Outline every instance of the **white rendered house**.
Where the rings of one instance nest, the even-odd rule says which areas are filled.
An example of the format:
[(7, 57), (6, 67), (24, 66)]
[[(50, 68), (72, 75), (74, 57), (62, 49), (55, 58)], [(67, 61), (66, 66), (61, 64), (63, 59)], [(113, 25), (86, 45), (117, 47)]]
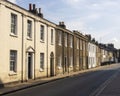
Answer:
[(89, 42), (88, 45), (88, 68), (92, 68), (97, 66), (96, 59), (96, 44), (95, 44), (91, 42)]

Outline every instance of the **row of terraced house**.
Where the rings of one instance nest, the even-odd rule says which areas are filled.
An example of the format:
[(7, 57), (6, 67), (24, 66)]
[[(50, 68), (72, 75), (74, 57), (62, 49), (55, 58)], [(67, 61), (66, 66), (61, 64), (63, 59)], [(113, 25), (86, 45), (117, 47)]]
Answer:
[(113, 44), (100, 44), (93, 38), (88, 34), (89, 35), (84, 35), (81, 33), (77, 31), (71, 31), (67, 29), (65, 23), (60, 21), (58, 25), (54, 23), (49, 21), (44, 18), (40, 8), (38, 12), (35, 4), (30, 4), (29, 6), (29, 10), (22, 8), (21, 7), (6, 0), (0, 0), (0, 80), (1, 80), (0, 84), (4, 84), (14, 82), (22, 81), (27, 81), (31, 79), (35, 79), (47, 77), (54, 76), (61, 74), (66, 74), (72, 72), (80, 71), (86, 69), (100, 66), (105, 63), (116, 62), (117, 62), (117, 52)]

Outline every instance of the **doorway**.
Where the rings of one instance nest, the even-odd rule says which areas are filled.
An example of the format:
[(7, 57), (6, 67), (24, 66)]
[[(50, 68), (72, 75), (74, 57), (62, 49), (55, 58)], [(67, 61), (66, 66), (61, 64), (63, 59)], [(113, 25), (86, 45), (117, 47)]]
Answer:
[(65, 66), (64, 64), (65, 68), (64, 66), (65, 70), (63, 71), (67, 72), (67, 57), (65, 57), (64, 59), (65, 61), (64, 62)]
[(33, 59), (33, 53), (29, 52), (28, 55), (28, 79), (32, 79), (32, 71)]
[(54, 54), (55, 53), (51, 52), (50, 57), (50, 75), (51, 77), (54, 76)]

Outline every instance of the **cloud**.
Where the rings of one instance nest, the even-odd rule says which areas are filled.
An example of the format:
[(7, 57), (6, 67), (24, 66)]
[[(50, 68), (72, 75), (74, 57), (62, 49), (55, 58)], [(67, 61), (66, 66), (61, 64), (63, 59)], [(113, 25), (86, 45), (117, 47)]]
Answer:
[(82, 0), (62, 0), (63, 3), (68, 5), (69, 6), (73, 8), (79, 9), (81, 7), (78, 5), (81, 5), (86, 1)]
[(113, 42), (117, 43), (118, 41), (118, 39), (114, 37), (115, 38), (111, 39), (111, 42), (115, 43)]
[(76, 4), (83, 1), (84, 0), (64, 0), (62, 1), (68, 4)]
[(68, 26), (68, 29), (72, 30), (85, 31), (86, 29), (86, 24), (83, 22), (79, 20), (71, 20), (65, 24)]
[[(112, 42), (114, 41), (116, 45), (120, 45), (119, 43), (120, 41), (118, 38), (120, 38), (120, 35), (118, 35), (120, 30), (120, 21), (119, 16), (120, 18), (120, 11), (119, 13), (120, 8), (119, 3), (120, 5), (120, 0), (57, 0), (59, 1), (53, 0), (52, 0), (49, 4), (47, 0), (43, 0), (39, 1), (40, 0), (35, 0), (34, 3), (41, 7), (44, 14), (44, 17), (49, 20), (58, 24), (59, 21), (64, 21), (68, 29), (73, 30), (79, 30), (86, 33), (86, 34), (90, 34), (98, 40), (100, 41), (100, 37), (103, 43), (106, 42)], [(33, 1), (31, 0), (26, 1), (28, 2), (22, 0), (22, 3), (21, 2), (21, 0), (20, 0), (16, 0), (18, 4), (18, 1), (20, 1), (19, 4), (21, 3), (23, 5), (26, 7), (26, 3), (27, 5), (29, 1)], [(15, 0), (14, 0), (10, 0), (10, 1), (15, 2)]]
[(16, 3), (16, 0), (7, 0), (13, 3)]
[(120, 47), (120, 43), (118, 38), (117, 37), (113, 37), (108, 43), (112, 43), (116, 46), (115, 47), (119, 49)]

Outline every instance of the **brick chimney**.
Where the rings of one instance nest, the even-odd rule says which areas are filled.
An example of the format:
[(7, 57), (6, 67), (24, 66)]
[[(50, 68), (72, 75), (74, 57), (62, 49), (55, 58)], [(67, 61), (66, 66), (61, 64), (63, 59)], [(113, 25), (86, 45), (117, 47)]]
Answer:
[(41, 8), (39, 8), (38, 16), (42, 17), (43, 19), (43, 14), (41, 12)]
[(30, 2), (29, 7), (29, 11), (34, 14), (39, 16), (39, 17), (43, 18), (43, 14), (41, 12), (41, 8), (38, 9), (40, 10), (37, 9), (35, 4), (31, 4)]
[(30, 2), (29, 7), (29, 11), (30, 11), (34, 10), (32, 8), (32, 4)]
[(61, 22), (59, 22), (59, 26), (65, 29), (66, 29), (66, 26), (63, 21)]

